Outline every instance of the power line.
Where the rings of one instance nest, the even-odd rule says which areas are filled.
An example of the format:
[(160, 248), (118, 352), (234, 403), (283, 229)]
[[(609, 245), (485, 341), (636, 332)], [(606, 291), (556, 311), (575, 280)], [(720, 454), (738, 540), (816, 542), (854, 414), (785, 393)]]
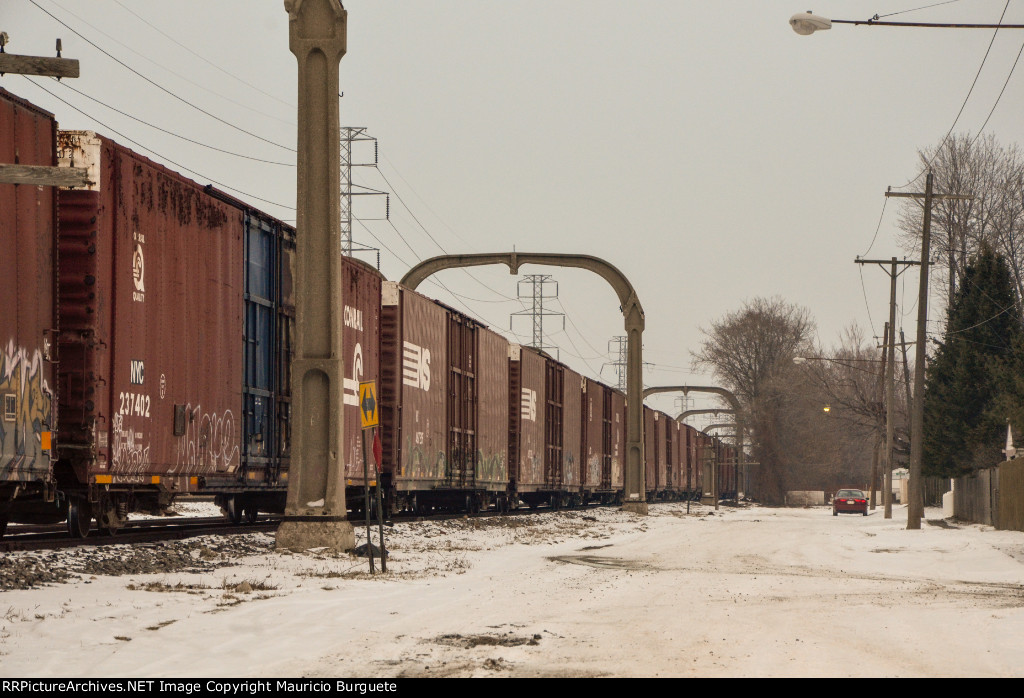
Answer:
[(961, 1), (959, 0), (945, 0), (945, 1), (906, 10), (880, 15), (876, 14), (874, 18), (877, 19), (894, 16), (931, 8), (943, 5), (951, 4)]
[(34, 0), (29, 0), (29, 2), (87, 43), (123, 67), (155, 87), (174, 98), (211, 118), (240, 132), (277, 147), (292, 152), (297, 152), (296, 150), (257, 135), (213, 114), (193, 103), (181, 97), (138, 71), (108, 52), (44, 8)]
[(263, 163), (294, 168), (296, 164), (268, 160), (226, 150), (192, 139), (151, 123), (103, 102), (96, 98), (73, 87), (68, 83), (60, 81), (55, 78), (50, 78), (55, 82), (83, 97), (121, 115), (168, 135), (211, 150), (236, 157)]
[(968, 146), (969, 150), (981, 135), (999, 103), (1011, 78), (1024, 50), (1024, 42), (1021, 47), (999, 94), (993, 106), (975, 137)]
[(867, 257), (871, 250), (878, 236), (886, 208), (888, 197), (883, 197), (883, 206), (874, 235), (867, 251), (860, 256), (862, 257)]
[[(207, 59), (162, 30), (157, 26), (151, 23), (118, 0), (113, 0), (117, 5), (166, 38), (173, 43), (227, 76), (252, 89), (294, 110), (296, 106), (289, 103), (251, 83), (246, 81), (226, 70), (216, 63)], [(294, 127), (294, 123), (277, 119)]]
[(198, 177), (202, 178), (227, 190), (253, 199), (289, 210), (294, 211), (295, 207), (282, 204), (245, 192), (213, 179), (165, 156), (145, 146), (117, 130), (53, 93), (42, 85), (34, 82), (26, 76), (22, 76), (29, 82), (50, 95), (67, 106), (99, 124), (130, 143), (183, 170)]
[[(958, 113), (952, 124), (930, 159), (926, 162), (926, 166), (910, 182), (895, 188), (900, 189), (908, 187), (915, 183), (924, 173), (931, 170), (931, 163), (939, 153), (958, 122), (975, 87), (992, 48), (996, 37), (999, 31), (998, 26), (993, 33), (993, 34), (971, 86), (965, 97)], [(1007, 0), (999, 20), (998, 25), (1002, 23), (1011, 0)]]

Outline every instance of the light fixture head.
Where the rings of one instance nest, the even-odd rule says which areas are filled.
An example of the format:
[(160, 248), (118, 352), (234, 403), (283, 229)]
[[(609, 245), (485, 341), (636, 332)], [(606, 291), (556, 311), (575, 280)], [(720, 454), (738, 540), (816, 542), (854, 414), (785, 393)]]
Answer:
[(831, 29), (832, 23), (830, 19), (813, 14), (810, 10), (805, 13), (799, 13), (792, 16), (789, 21), (790, 25), (797, 34), (804, 35), (809, 35), (817, 31), (826, 30)]

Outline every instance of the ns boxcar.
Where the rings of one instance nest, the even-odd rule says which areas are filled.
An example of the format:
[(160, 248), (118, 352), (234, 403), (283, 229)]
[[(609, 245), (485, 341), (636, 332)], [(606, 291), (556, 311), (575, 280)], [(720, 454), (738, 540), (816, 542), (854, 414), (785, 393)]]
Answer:
[(465, 315), (390, 281), (383, 284), (381, 304), (381, 383), (380, 387), (383, 469), (390, 500), (396, 510), (423, 512), (440, 507), (475, 511), (496, 504), (500, 510), (509, 506), (507, 385), (508, 381), (508, 346), (505, 340)]

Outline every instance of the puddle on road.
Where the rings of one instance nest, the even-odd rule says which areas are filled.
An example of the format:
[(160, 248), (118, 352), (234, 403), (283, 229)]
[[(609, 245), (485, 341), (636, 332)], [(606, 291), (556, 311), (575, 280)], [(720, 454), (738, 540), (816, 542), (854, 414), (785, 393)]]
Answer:
[(636, 561), (624, 560), (619, 558), (605, 557), (593, 555), (562, 555), (547, 558), (551, 561), (609, 569), (638, 570), (653, 569), (649, 565), (645, 565)]

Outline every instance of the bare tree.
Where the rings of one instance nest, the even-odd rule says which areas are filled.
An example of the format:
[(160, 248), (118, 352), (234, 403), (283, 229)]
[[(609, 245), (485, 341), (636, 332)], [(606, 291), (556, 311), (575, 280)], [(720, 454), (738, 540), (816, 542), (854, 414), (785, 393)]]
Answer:
[[(987, 240), (1009, 260), (1019, 295), (1024, 291), (1024, 158), (1017, 145), (1001, 146), (992, 134), (974, 138), (967, 134), (953, 134), (938, 147), (918, 151), (922, 166), (933, 172), (935, 191), (948, 194), (968, 194), (975, 198), (968, 200), (938, 200), (933, 203), (931, 235), (938, 268), (946, 277), (949, 300), (955, 296), (957, 286), (961, 284), (968, 261), (976, 254), (982, 240)], [(923, 200), (907, 200), (900, 211), (899, 226), (903, 233), (903, 246), (912, 254), (919, 252), (922, 231)]]
[(754, 455), (761, 464), (756, 470), (756, 486), (758, 495), (768, 503), (782, 503), (786, 492), (787, 432), (787, 407), (793, 399), (786, 378), (792, 374), (794, 355), (812, 350), (815, 325), (807, 309), (775, 298), (754, 298), (737, 311), (701, 330), (705, 337), (701, 350), (693, 354), (696, 365), (710, 369), (722, 384), (736, 394), (747, 416), (747, 423), (753, 427), (758, 445)]

